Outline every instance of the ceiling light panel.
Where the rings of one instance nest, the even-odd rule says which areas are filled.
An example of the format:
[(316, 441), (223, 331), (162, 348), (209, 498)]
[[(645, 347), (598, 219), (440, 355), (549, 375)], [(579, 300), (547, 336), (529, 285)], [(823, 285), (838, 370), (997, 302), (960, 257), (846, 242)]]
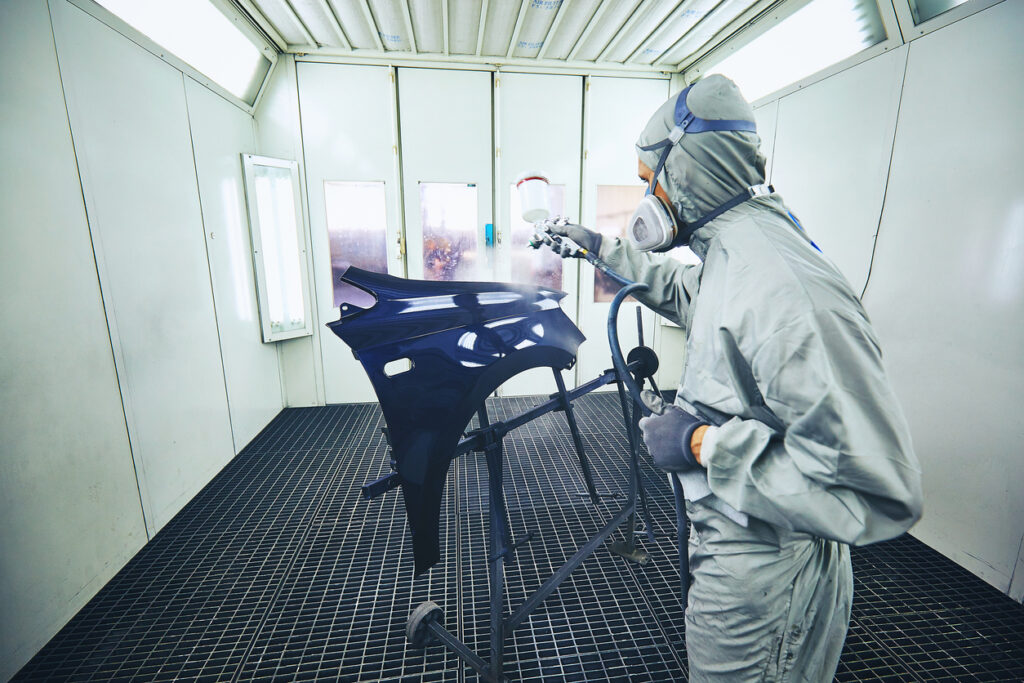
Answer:
[(583, 45), (576, 54), (576, 59), (582, 61), (594, 61), (614, 38), (617, 32), (627, 21), (639, 3), (639, 0), (630, 0), (626, 2), (621, 2), (608, 3), (609, 5), (587, 37)]
[(698, 0), (694, 2), (686, 2), (677, 7), (672, 13), (650, 37), (637, 47), (636, 52), (629, 57), (630, 63), (651, 64), (669, 50), (685, 35), (701, 22), (716, 5), (719, 0)]
[(602, 3), (602, 0), (579, 0), (567, 3), (561, 13), (565, 15), (554, 34), (548, 40), (549, 44), (544, 54), (545, 59), (562, 59), (566, 58), (585, 29), (588, 23)]
[(531, 0), (490, 0), (484, 33), (483, 54), (490, 56), (504, 56), (508, 49), (521, 6), (523, 2), (531, 2)]
[(751, 0), (725, 0), (712, 10), (671, 49), (656, 62), (674, 65), (687, 59), (692, 55), (696, 53), (722, 30), (749, 8), (756, 3)]
[(287, 3), (287, 0), (262, 0), (259, 6), (261, 11), (268, 20), (289, 45), (300, 46), (309, 45), (309, 41), (298, 16)]
[(481, 6), (481, 0), (449, 0), (449, 31), (450, 53), (455, 54), (461, 54), (466, 55), (475, 54), (479, 25)]
[(719, 56), (717, 63), (711, 62), (702, 68), (703, 74), (720, 73), (734, 80), (746, 98), (753, 101), (843, 60), (886, 39), (886, 35), (875, 0), (818, 0), (805, 6), (735, 51), (721, 57), (714, 52), (708, 62)]
[(624, 62), (652, 32), (656, 30), (665, 17), (669, 15), (677, 4), (677, 0), (647, 0), (637, 7), (631, 20), (631, 25), (628, 30), (615, 37), (616, 43), (608, 53), (604, 56), (604, 60), (614, 62)]
[(232, 20), (207, 0), (98, 0), (101, 5), (155, 43), (247, 104), (252, 104), (271, 65), (270, 61), (263, 52)]
[(564, 0), (528, 0), (530, 4), (528, 8), (518, 37), (513, 56), (527, 58), (535, 58), (540, 51), (561, 5)]
[(390, 51), (411, 51), (411, 46), (405, 22), (404, 13), (402, 6), (403, 2), (396, 2), (392, 0), (370, 0), (369, 4), (385, 50)]
[(309, 31), (318, 45), (332, 47), (347, 48), (347, 40), (331, 10), (325, 0), (290, 0), (292, 7), (299, 18)]
[(378, 46), (374, 36), (375, 30), (368, 23), (360, 5), (356, 0), (326, 0), (332, 8), (352, 47), (356, 49), (367, 49), (376, 50)]
[(409, 5), (416, 42), (417, 51), (424, 52), (442, 54), (444, 50), (443, 23), (443, 7), (442, 0), (410, 0)]

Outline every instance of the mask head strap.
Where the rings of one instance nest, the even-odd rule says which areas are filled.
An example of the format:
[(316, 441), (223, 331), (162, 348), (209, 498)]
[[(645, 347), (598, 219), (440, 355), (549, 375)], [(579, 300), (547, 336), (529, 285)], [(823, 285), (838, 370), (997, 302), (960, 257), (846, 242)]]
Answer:
[(756, 123), (752, 121), (740, 120), (709, 120), (698, 117), (690, 111), (686, 103), (687, 95), (693, 86), (692, 84), (679, 93), (676, 100), (674, 112), (674, 126), (666, 138), (656, 143), (639, 147), (643, 151), (651, 151), (662, 149), (659, 160), (648, 188), (647, 194), (653, 193), (654, 188), (667, 160), (668, 155), (672, 148), (687, 134), (717, 131), (737, 131), (756, 132)]
[(693, 222), (686, 224), (684, 228), (679, 231), (671, 244), (661, 251), (666, 251), (673, 248), (687, 245), (695, 232), (706, 224), (730, 210), (754, 198), (769, 196), (775, 192), (774, 187), (768, 184), (762, 184), (746, 188), (742, 193), (733, 197), (723, 204), (704, 216)]

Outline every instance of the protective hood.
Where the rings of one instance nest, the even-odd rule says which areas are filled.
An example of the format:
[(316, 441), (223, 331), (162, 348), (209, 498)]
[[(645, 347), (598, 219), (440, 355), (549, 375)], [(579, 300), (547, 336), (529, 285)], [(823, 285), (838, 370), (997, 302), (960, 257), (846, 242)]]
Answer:
[[(756, 133), (744, 131), (707, 131), (684, 135), (671, 151), (657, 180), (665, 189), (679, 217), (687, 223), (695, 222), (749, 187), (765, 183), (765, 159), (759, 150), (760, 138)], [(696, 117), (711, 120), (754, 120), (754, 112), (731, 80), (719, 75), (711, 75), (693, 84), (685, 103)], [(642, 162), (652, 169), (657, 169), (660, 151), (639, 149), (666, 139), (674, 127), (677, 95), (673, 95), (653, 115), (637, 141), (637, 151)]]

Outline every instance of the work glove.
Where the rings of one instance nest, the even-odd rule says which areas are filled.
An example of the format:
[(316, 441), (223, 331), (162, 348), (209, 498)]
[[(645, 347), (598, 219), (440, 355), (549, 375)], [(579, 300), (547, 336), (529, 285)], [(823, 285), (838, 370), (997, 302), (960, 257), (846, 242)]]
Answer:
[(700, 467), (691, 449), (691, 443), (694, 432), (707, 423), (676, 406), (665, 404), (661, 398), (646, 390), (642, 395), (644, 402), (652, 411), (652, 416), (641, 419), (639, 423), (645, 443), (657, 467), (668, 472), (684, 472)]
[[(599, 252), (602, 240), (602, 235), (576, 224), (571, 223), (564, 217), (559, 216), (545, 220), (541, 227), (543, 231), (556, 235), (565, 237), (596, 256)], [(569, 244), (563, 241), (560, 244), (556, 242), (548, 242), (549, 246), (563, 258), (579, 256), (578, 252)]]

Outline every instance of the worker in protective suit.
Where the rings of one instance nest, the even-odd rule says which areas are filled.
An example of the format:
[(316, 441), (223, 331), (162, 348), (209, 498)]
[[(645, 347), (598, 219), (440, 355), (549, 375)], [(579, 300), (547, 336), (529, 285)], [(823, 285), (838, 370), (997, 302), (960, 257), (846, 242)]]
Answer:
[[(729, 79), (710, 75), (659, 107), (638, 140), (639, 172), (651, 189), (630, 226), (632, 241), (605, 238), (580, 226), (551, 224), (549, 228), (592, 251), (623, 276), (651, 286), (636, 296), (643, 304), (682, 327), (686, 335), (685, 365), (674, 406), (640, 422), (654, 463), (681, 478), (692, 528), (688, 547), (692, 580), (686, 607), (686, 642), (691, 681), (825, 681), (833, 678), (848, 627), (852, 598), (852, 575), (849, 547), (890, 539), (906, 531), (921, 515), (920, 471), (905, 419), (884, 371), (880, 346), (861, 303), (842, 274), (815, 246), (778, 195), (766, 186), (752, 109)], [(666, 249), (688, 244), (702, 262), (692, 266), (644, 249)]]

